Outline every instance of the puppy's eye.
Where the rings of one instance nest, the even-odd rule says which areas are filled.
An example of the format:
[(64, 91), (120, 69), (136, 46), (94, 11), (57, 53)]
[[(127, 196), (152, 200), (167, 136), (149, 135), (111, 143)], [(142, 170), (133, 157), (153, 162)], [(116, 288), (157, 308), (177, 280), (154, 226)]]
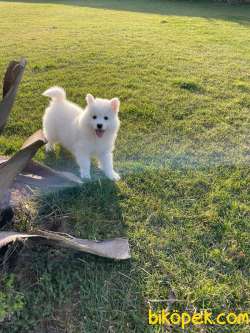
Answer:
[(103, 118), (106, 120), (108, 120), (108, 117), (106, 116)]
[(95, 115), (91, 118), (96, 119), (98, 117)]

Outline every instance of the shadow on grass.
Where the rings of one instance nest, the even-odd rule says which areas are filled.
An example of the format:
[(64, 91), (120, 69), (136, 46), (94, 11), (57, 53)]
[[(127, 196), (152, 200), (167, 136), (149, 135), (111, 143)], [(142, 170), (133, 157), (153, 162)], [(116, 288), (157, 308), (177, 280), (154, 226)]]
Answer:
[[(210, 1), (174, 1), (156, 0), (152, 1), (148, 0), (136, 0), (138, 1), (130, 0), (123, 1), (115, 0), (74, 0), (70, 1), (64, 0), (30, 0), (32, 1), (26, 0), (15, 0), (10, 2), (36, 4), (59, 4), (63, 5), (105, 9), (121, 11), (137, 12), (146, 13), (150, 13), (171, 16), (201, 17), (207, 19), (219, 19), (233, 22), (244, 25), (250, 25), (250, 6), (246, 4), (245, 5), (239, 4), (230, 5), (223, 3), (214, 3)], [(9, 2), (8, 0), (2, 0), (0, 2)]]
[[(75, 326), (75, 331), (97, 332), (108, 331), (111, 325), (117, 333), (122, 326), (130, 325), (131, 332), (136, 326), (144, 325), (140, 318), (141, 301), (142, 297), (139, 280), (131, 277), (132, 265), (131, 260), (121, 261), (116, 261), (62, 249), (58, 249), (44, 245), (23, 249), (12, 271), (16, 277), (16, 290), (24, 296), (22, 310), (14, 314), (11, 322), (4, 322), (3, 326), (6, 332), (27, 331), (46, 332), (51, 331), (64, 332)], [(28, 227), (23, 220), (17, 228), (30, 229), (40, 227), (56, 231), (67, 232), (78, 237), (92, 239), (104, 239), (126, 236), (126, 227), (123, 222), (122, 211), (119, 204), (121, 194), (116, 184), (108, 180), (89, 182), (78, 188), (69, 188), (59, 192), (40, 197), (37, 202), (38, 215)], [(35, 289), (29, 287), (35, 285)]]
[(61, 146), (57, 145), (56, 150), (54, 151), (49, 152), (45, 152), (43, 163), (48, 166), (57, 170), (71, 172), (79, 176), (79, 168), (72, 154)]
[(38, 222), (50, 229), (52, 228), (56, 231), (69, 232), (73, 233), (76, 237), (98, 239), (105, 239), (113, 237), (121, 237), (126, 235), (124, 226), (122, 222), (122, 212), (119, 203), (121, 195), (117, 184), (107, 179), (100, 179), (86, 182), (80, 187), (67, 188), (63, 190), (43, 196), (38, 203)]
[[(242, 277), (247, 277), (247, 231), (248, 215), (247, 206), (242, 205), (248, 186), (248, 169), (235, 167), (219, 167), (200, 171), (194, 170), (179, 172), (171, 168), (145, 171), (138, 175), (128, 175), (125, 182), (118, 185), (106, 180), (90, 182), (81, 187), (68, 189), (56, 194), (43, 197), (37, 201), (36, 211), (40, 212), (32, 223), (33, 228), (38, 225), (54, 230), (70, 232), (78, 237), (97, 239), (131, 235), (134, 249), (132, 260), (121, 262), (116, 262), (96, 257), (48, 247), (37, 247), (22, 252), (14, 271), (17, 280), (13, 294), (24, 294), (22, 309), (13, 313), (10, 321), (3, 324), (4, 332), (112, 332), (131, 332), (147, 332), (147, 301), (154, 299), (166, 299), (170, 289), (176, 294), (175, 308), (183, 312), (188, 304), (194, 304), (199, 308), (211, 308), (219, 310), (227, 304), (228, 308), (236, 308), (239, 304), (243, 306), (247, 297), (244, 290), (237, 289), (243, 282)], [(211, 289), (211, 283), (217, 287)], [(133, 193), (128, 190), (134, 188)]]

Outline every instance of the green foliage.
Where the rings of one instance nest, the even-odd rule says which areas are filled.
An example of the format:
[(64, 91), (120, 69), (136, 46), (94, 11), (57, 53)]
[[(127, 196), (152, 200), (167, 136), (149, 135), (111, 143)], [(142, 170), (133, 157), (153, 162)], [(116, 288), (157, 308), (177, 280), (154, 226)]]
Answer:
[(20, 312), (23, 308), (24, 304), (23, 299), (24, 299), (22, 294), (17, 292), (15, 289), (14, 284), (14, 276), (10, 274), (10, 275), (5, 276), (1, 276), (0, 281), (1, 288), (0, 293), (0, 323), (4, 320), (11, 320), (12, 316), (14, 316)]

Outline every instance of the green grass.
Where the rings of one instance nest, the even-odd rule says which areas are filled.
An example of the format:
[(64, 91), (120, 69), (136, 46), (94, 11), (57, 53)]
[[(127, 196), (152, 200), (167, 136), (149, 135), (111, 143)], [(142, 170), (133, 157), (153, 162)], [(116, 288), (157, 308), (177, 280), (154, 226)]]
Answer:
[[(126, 262), (116, 262), (48, 247), (24, 249), (12, 269), (2, 272), (0, 298), (1, 332), (101, 332), (163, 332), (160, 327), (148, 327), (147, 322), (148, 305), (157, 308), (152, 299), (167, 299), (172, 291), (178, 300), (171, 307), (177, 310), (211, 308), (215, 311), (249, 311), (250, 287), (249, 280), (250, 158), (250, 41), (250, 8), (246, 6), (230, 6), (214, 3), (133, 0), (83, 1), (0, 2), (0, 72), (3, 73), (8, 62), (14, 58), (27, 57), (28, 64), (14, 109), (3, 136), (0, 137), (0, 154), (12, 154), (18, 150), (26, 137), (41, 127), (41, 118), (48, 101), (40, 94), (54, 83), (65, 87), (69, 98), (84, 106), (87, 92), (97, 96), (110, 98), (117, 95), (121, 100), (121, 128), (115, 153), (115, 165), (122, 175), (122, 180), (116, 184), (105, 179), (94, 169), (94, 180), (78, 189), (67, 190), (51, 196), (36, 198), (30, 205), (30, 209), (19, 214), (12, 228), (23, 231), (42, 226), (54, 230), (66, 231), (83, 238), (98, 239), (120, 236), (128, 237), (132, 248), (132, 259)], [(55, 156), (46, 157), (42, 149), (35, 158), (57, 168), (77, 171), (75, 163), (68, 154), (58, 148)], [(249, 327), (206, 327), (194, 327), (186, 332), (248, 332)], [(166, 306), (164, 301), (158, 308)]]

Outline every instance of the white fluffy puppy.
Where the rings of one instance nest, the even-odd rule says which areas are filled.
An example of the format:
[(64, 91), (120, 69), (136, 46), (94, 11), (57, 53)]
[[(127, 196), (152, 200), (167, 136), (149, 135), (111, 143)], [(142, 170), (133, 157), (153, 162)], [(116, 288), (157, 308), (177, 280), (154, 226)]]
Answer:
[(114, 98), (110, 100), (106, 99), (94, 98), (90, 93), (86, 97), (87, 105), (85, 109), (80, 108), (79, 106), (67, 100), (65, 90), (59, 87), (52, 87), (44, 92), (43, 95), (51, 98), (52, 100), (49, 106), (46, 110), (43, 119), (43, 128), (44, 134), (48, 142), (46, 146), (46, 151), (54, 150), (54, 144), (58, 143), (70, 151), (75, 157), (80, 169), (81, 178), (90, 178), (90, 173), (91, 157), (94, 156), (98, 157), (100, 167), (108, 178), (112, 180), (120, 180), (120, 175), (113, 170), (113, 150), (120, 124), (118, 116), (120, 103), (118, 98)]

